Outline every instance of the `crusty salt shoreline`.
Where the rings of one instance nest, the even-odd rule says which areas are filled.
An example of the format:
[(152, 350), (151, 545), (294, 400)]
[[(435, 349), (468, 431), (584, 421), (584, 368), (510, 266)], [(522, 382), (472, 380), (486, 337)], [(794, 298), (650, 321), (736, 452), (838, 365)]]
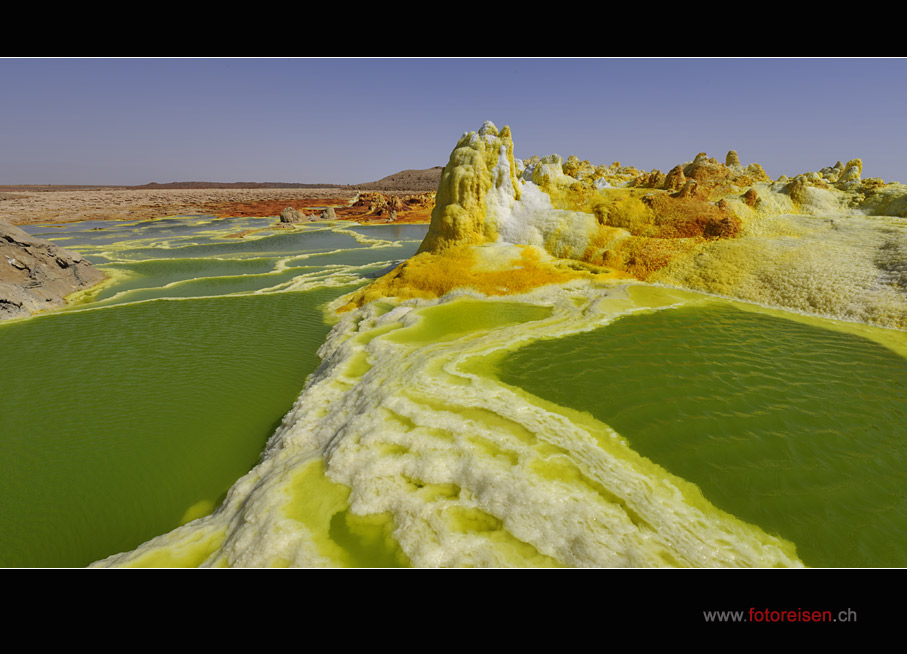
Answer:
[[(113, 220), (136, 221), (176, 215), (209, 214), (220, 216), (276, 216), (289, 207), (310, 218), (322, 215), (321, 207), (329, 205), (332, 217), (363, 222), (427, 222), (434, 202), (434, 192), (403, 195), (399, 188), (390, 188), (386, 191), (397, 196), (392, 203), (389, 195), (365, 191), (354, 205), (358, 190), (352, 187), (298, 188), (182, 188), (148, 189), (101, 187), (0, 186), (0, 250), (9, 264), (0, 267), (0, 320), (23, 317), (63, 305), (65, 296), (99, 282), (105, 276), (80, 257), (41, 239), (30, 237), (14, 225), (69, 223), (88, 220)], [(252, 229), (227, 236), (240, 239)], [(412, 179), (417, 171), (398, 173)]]

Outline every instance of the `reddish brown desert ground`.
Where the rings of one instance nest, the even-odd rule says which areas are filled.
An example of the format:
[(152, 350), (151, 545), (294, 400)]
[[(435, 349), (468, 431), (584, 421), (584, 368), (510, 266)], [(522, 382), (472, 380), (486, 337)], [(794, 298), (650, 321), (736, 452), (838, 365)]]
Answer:
[(326, 207), (333, 207), (337, 218), (368, 222), (428, 222), (442, 168), (403, 171), (374, 182), (355, 186), (285, 187), (260, 184), (215, 184), (197, 183), (151, 184), (140, 187), (70, 186), (0, 186), (0, 220), (16, 225), (40, 223), (59, 223), (89, 220), (143, 220), (172, 215), (211, 214), (222, 216), (278, 216), (287, 206), (307, 215), (318, 217)]

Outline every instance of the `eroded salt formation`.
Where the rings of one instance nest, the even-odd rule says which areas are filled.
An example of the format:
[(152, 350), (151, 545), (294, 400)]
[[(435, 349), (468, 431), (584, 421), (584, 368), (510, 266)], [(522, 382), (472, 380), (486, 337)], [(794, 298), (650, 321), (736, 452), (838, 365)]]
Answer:
[(856, 159), (787, 179), (771, 180), (759, 164), (741, 165), (737, 153), (731, 150), (723, 164), (703, 153), (663, 175), (658, 169), (647, 173), (616, 163), (606, 167), (556, 155), (522, 161), (514, 158), (510, 130), (487, 122), (479, 131), (462, 135), (443, 173), (431, 225), (419, 254), (383, 280), (353, 297), (350, 308), (380, 296), (439, 297), (459, 286), (494, 295), (507, 294), (574, 277), (594, 279), (623, 278), (680, 286), (804, 312), (898, 328), (907, 328), (907, 300), (902, 276), (907, 262), (900, 247), (907, 210), (907, 185), (862, 178), (862, 160)]

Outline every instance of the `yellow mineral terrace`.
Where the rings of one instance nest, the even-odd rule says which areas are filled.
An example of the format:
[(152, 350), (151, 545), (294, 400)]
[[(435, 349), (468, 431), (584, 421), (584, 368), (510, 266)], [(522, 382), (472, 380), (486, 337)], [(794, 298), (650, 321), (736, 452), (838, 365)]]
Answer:
[[(898, 276), (899, 246), (886, 236), (886, 220), (907, 217), (907, 186), (873, 178), (861, 180), (862, 160), (854, 159), (818, 171), (773, 181), (759, 164), (741, 165), (736, 151), (729, 151), (724, 164), (700, 152), (692, 161), (675, 166), (666, 175), (655, 169), (647, 173), (618, 163), (598, 167), (571, 155), (565, 162), (558, 154), (522, 161), (515, 158), (511, 130), (486, 122), (479, 131), (463, 134), (443, 171), (428, 233), (417, 255), (368, 287), (354, 294), (341, 310), (349, 310), (381, 297), (437, 298), (457, 288), (467, 288), (489, 295), (507, 295), (574, 278), (597, 280), (625, 278), (688, 288), (805, 312), (899, 328), (907, 326), (905, 297), (884, 278), (886, 272)], [(828, 258), (842, 274), (831, 274)]]

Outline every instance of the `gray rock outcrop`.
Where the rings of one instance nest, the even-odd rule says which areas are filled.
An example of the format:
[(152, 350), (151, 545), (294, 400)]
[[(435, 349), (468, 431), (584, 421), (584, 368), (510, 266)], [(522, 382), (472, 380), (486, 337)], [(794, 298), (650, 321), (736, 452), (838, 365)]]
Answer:
[(106, 275), (76, 253), (62, 248), (46, 240), (31, 236), (17, 227), (0, 221), (0, 320), (23, 317), (45, 310), (62, 306), (67, 296), (74, 292), (85, 289), (103, 280)]
[(310, 218), (305, 214), (300, 212), (296, 209), (288, 206), (280, 213), (280, 221), (284, 223), (294, 223), (307, 222)]

